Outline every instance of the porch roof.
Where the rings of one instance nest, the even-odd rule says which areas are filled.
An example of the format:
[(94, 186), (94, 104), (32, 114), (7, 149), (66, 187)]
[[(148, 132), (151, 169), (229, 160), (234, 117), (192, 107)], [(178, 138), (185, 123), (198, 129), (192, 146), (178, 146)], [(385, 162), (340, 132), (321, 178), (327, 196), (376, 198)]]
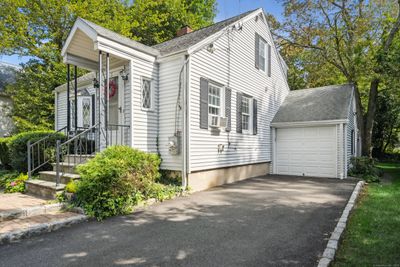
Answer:
[(61, 53), (62, 54), (64, 63), (78, 66), (90, 70), (98, 70), (98, 63), (99, 51), (110, 54), (111, 67), (121, 64), (121, 62), (127, 60), (133, 55), (135, 55), (150, 61), (154, 61), (156, 56), (159, 54), (159, 51), (123, 36), (84, 19), (78, 18), (70, 32)]

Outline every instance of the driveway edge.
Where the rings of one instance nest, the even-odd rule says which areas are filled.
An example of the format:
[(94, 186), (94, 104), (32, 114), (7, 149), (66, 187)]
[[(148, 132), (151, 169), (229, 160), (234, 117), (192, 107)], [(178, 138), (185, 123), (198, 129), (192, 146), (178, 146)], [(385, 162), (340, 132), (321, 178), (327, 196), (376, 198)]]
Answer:
[(353, 208), (361, 190), (365, 183), (364, 181), (359, 181), (355, 187), (351, 196), (348, 201), (346, 206), (336, 226), (329, 239), (326, 247), (323, 253), (322, 258), (319, 259), (318, 267), (328, 267), (334, 259), (336, 252), (338, 248), (340, 238), (346, 227), (349, 215)]

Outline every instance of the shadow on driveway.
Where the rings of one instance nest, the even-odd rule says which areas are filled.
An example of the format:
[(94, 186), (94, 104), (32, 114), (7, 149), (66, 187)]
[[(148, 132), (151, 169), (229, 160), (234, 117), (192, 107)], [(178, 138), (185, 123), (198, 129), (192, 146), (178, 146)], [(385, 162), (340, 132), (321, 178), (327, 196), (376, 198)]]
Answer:
[(323, 252), (330, 234), (333, 230), (352, 191), (356, 182), (331, 179), (278, 176), (265, 176), (219, 187), (155, 205), (145, 211), (126, 216), (115, 217), (102, 222), (92, 221), (8, 245), (0, 246), (0, 266), (105, 266), (116, 265), (139, 266), (314, 266)]

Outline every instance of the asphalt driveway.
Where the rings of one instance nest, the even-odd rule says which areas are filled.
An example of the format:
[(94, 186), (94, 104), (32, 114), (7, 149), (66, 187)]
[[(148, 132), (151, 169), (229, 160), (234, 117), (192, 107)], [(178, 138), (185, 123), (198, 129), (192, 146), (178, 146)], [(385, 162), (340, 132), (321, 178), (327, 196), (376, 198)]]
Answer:
[(318, 258), (323, 252), (328, 238), (336, 223), (355, 185), (355, 181), (342, 181), (333, 179), (275, 176), (249, 179), (238, 183), (219, 187), (155, 205), (145, 211), (128, 216), (115, 217), (102, 222), (92, 221), (21, 241), (17, 243), (0, 246), (0, 266), (104, 266), (117, 265), (140, 266), (311, 266), (316, 265)]

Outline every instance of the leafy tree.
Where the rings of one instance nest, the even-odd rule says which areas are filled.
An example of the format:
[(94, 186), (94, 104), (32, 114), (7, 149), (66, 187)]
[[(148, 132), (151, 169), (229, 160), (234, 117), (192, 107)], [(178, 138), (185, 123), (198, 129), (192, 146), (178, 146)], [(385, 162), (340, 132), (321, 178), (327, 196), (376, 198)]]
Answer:
[(354, 1), (340, 0), (336, 1), (326, 0), (284, 0), (285, 14), (285, 21), (276, 27), (274, 32), (283, 47), (297, 48), (300, 52), (291, 60), (289, 48), (282, 48), (283, 53), (289, 60), (289, 65), (294, 64), (302, 66), (302, 73), (289, 73), (303, 78), (307, 85), (316, 84), (340, 83), (344, 81), (355, 84), (356, 93), (357, 115), (363, 142), (363, 155), (371, 155), (372, 132), (376, 110), (376, 102), (379, 86), (392, 69), (399, 69), (398, 61), (392, 60), (397, 57), (395, 51), (397, 46), (400, 21), (399, 3), (394, 1), (380, 1), (376, 0), (368, 1), (358, 0)]
[(102, 26), (133, 39), (138, 40), (148, 45), (152, 45), (173, 37), (178, 29), (187, 24), (195, 29), (211, 24), (215, 15), (216, 0), (161, 0), (153, 1), (137, 0), (133, 1), (125, 0), (1, 0), (0, 5), (0, 54), (15, 54), (34, 57), (18, 72), (16, 84), (7, 87), (7, 91), (12, 95), (15, 107), (13, 116), (15, 120), (19, 131), (40, 128), (49, 128), (53, 125), (54, 111), (54, 97), (52, 93), (53, 89), (66, 81), (66, 69), (61, 57), (60, 52), (69, 31), (78, 16), (92, 21)]
[(171, 39), (176, 36), (176, 31), (186, 25), (190, 26), (194, 30), (210, 25), (212, 23), (215, 16), (216, 8), (216, 4), (215, 0), (167, 0), (159, 1), (135, 0), (130, 12), (132, 20), (132, 33), (134, 38), (143, 43), (148, 45), (152, 45)]
[(388, 152), (396, 147), (395, 146), (400, 143), (400, 89), (399, 80), (384, 83), (377, 99), (377, 106), (375, 122), (373, 132), (373, 138), (374, 156), (381, 158), (386, 152)]

